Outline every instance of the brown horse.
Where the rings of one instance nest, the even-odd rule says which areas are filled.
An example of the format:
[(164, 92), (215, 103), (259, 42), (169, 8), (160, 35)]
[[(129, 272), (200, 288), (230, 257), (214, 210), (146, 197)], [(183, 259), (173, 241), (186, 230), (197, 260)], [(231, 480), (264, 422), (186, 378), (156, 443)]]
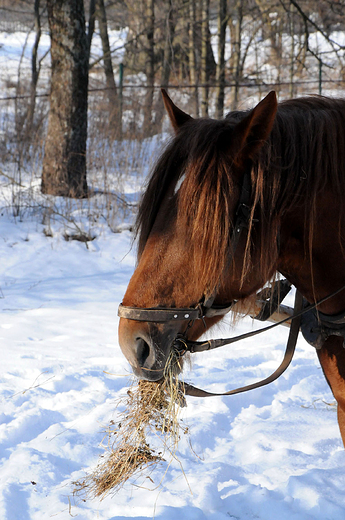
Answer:
[[(251, 111), (232, 112), (224, 120), (194, 119), (175, 106), (163, 90), (163, 100), (176, 135), (159, 160), (150, 179), (140, 207), (137, 223), (139, 239), (138, 263), (123, 300), (123, 306), (141, 309), (195, 309), (209, 301), (221, 307), (234, 300), (243, 300), (255, 293), (278, 272), (284, 275), (310, 303), (315, 303), (345, 286), (345, 201), (345, 101), (318, 97), (310, 97), (286, 101), (278, 105), (275, 93), (271, 92)], [(221, 315), (186, 322), (176, 313), (176, 319), (149, 321), (121, 318), (119, 328), (120, 346), (136, 374), (155, 381), (161, 377), (172, 346), (177, 336), (182, 333), (189, 339), (196, 339), (208, 328), (221, 319)], [(318, 306), (318, 311), (330, 319), (335, 315), (339, 331), (334, 336), (330, 328), (327, 334), (319, 334), (317, 352), (324, 373), (338, 403), (338, 420), (342, 437), (345, 444), (345, 353), (344, 344), (345, 289)], [(237, 240), (234, 240), (240, 203), (247, 211), (247, 222)]]

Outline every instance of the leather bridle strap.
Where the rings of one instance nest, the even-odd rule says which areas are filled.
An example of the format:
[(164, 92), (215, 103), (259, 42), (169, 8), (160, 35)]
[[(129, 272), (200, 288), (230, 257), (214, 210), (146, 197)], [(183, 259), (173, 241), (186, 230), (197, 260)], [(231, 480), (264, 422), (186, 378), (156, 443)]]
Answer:
[(151, 322), (163, 323), (171, 321), (187, 321), (201, 319), (204, 313), (201, 304), (194, 308), (152, 308), (145, 308), (127, 307), (120, 303), (118, 310), (118, 316), (122, 318), (138, 321)]
[[(303, 298), (300, 292), (296, 291), (294, 307), (294, 316), (292, 320), (287, 345), (282, 363), (269, 377), (255, 383), (242, 387), (223, 393), (214, 393), (206, 391), (185, 383), (181, 383), (181, 384), (186, 395), (198, 397), (221, 396), (232, 395), (244, 392), (264, 386), (276, 380), (289, 366), (294, 354), (295, 348), (300, 327), (301, 315), (303, 304)], [(268, 329), (272, 327), (267, 327)]]
[[(178, 334), (175, 339), (172, 347), (182, 356), (187, 352), (194, 353), (208, 351), (220, 347), (245, 339), (249, 338), (268, 331), (293, 319), (304, 316), (313, 311), (320, 305), (341, 292), (345, 289), (345, 285), (313, 304), (303, 306), (297, 311), (295, 306), (292, 315), (287, 317), (268, 326), (257, 330), (252, 331), (229, 338), (222, 339), (214, 339), (203, 341), (193, 341), (188, 339), (182, 334)], [(272, 311), (274, 312), (275, 304), (280, 304), (279, 300), (273, 303)], [(340, 320), (341, 313), (335, 316), (335, 320)], [(270, 301), (266, 301), (266, 305), (270, 305)], [(297, 291), (296, 292), (295, 302), (296, 304)], [(345, 324), (345, 313), (343, 313), (344, 319)], [(329, 320), (333, 320), (330, 315)], [(254, 317), (255, 320), (258, 317)]]
[[(181, 383), (182, 390), (188, 395), (200, 397), (232, 395), (254, 389), (269, 384), (275, 380), (286, 370), (290, 363), (293, 356), (298, 335), (302, 316), (315, 309), (321, 304), (333, 297), (345, 289), (345, 285), (315, 303), (303, 308), (303, 296), (296, 290), (294, 309), (293, 315), (267, 327), (231, 338), (223, 339), (210, 340), (202, 342), (192, 341), (180, 335), (177, 336), (172, 346), (178, 355), (183, 356), (187, 351), (192, 352), (199, 352), (208, 350), (229, 344), (239, 340), (248, 338), (267, 331), (290, 320), (291, 324), (289, 336), (283, 361), (276, 371), (267, 378), (259, 382), (223, 393), (215, 393), (204, 391), (186, 383)], [(181, 311), (180, 319), (188, 319), (181, 313), (184, 312), (196, 311), (199, 307), (192, 309), (141, 309), (132, 308), (121, 305), (119, 309), (119, 316), (140, 320), (143, 311), (149, 311), (149, 319), (146, 321), (150, 321), (154, 311), (160, 311), (174, 313)], [(139, 311), (139, 316), (135, 318), (134, 311)], [(225, 307), (217, 312), (224, 313)], [(126, 309), (130, 315), (125, 316)], [(203, 313), (202, 305), (199, 312)], [(172, 319), (177, 319), (174, 314)], [(335, 317), (339, 320), (339, 314)]]
[(177, 321), (185, 321), (189, 322), (205, 318), (211, 318), (217, 316), (223, 316), (229, 312), (235, 302), (233, 302), (223, 305), (213, 305), (208, 306), (200, 302), (195, 308), (142, 308), (130, 307), (120, 304), (118, 308), (118, 316), (122, 318), (138, 321), (148, 322), (163, 323)]

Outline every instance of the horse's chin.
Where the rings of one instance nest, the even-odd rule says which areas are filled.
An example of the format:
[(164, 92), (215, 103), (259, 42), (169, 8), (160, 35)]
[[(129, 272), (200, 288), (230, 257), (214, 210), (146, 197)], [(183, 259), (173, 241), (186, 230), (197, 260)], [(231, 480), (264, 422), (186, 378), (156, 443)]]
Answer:
[(174, 377), (179, 375), (183, 369), (183, 358), (176, 359), (172, 361), (173, 358), (169, 358), (164, 369), (149, 368), (141, 367), (137, 365), (135, 366), (131, 365), (134, 375), (140, 379), (148, 381), (156, 382), (162, 379), (168, 375)]
[(148, 381), (156, 382), (163, 378), (164, 376), (164, 370), (153, 370), (147, 369), (140, 367), (132, 367), (134, 373), (137, 378)]

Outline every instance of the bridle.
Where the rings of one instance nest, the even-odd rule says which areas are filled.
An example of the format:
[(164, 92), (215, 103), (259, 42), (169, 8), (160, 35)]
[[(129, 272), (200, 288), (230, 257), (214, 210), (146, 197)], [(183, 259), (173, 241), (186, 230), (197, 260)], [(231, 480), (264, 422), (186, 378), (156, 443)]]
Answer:
[[(221, 339), (213, 339), (205, 341), (190, 341), (185, 334), (178, 333), (171, 347), (179, 359), (184, 356), (187, 352), (192, 353), (207, 351), (245, 339), (270, 330), (279, 325), (291, 320), (288, 342), (282, 363), (275, 372), (262, 381), (220, 394), (205, 391), (183, 382), (183, 390), (185, 394), (198, 397), (204, 397), (220, 395), (233, 395), (266, 385), (278, 378), (288, 367), (292, 359), (300, 326), (300, 318), (303, 313), (302, 309), (303, 301), (301, 294), (296, 292), (294, 312), (292, 316), (264, 328), (229, 338)], [(141, 308), (127, 307), (120, 304), (118, 311), (119, 317), (138, 321), (161, 323), (166, 323), (170, 321), (187, 321), (187, 330), (191, 327), (195, 320), (224, 315), (230, 311), (235, 302), (230, 305), (224, 306), (212, 305), (208, 307), (200, 303), (194, 308), (180, 308), (176, 309), (162, 308)], [(281, 300), (277, 298), (278, 293), (290, 291), (290, 284), (282, 279), (273, 289), (271, 298), (267, 300), (259, 315), (271, 315), (279, 308)], [(257, 319), (263, 319), (258, 315)]]
[[(249, 338), (268, 331), (291, 320), (289, 335), (283, 360), (277, 369), (268, 377), (258, 382), (223, 393), (213, 393), (202, 390), (183, 382), (183, 390), (186, 395), (201, 397), (233, 395), (264, 386), (276, 380), (289, 366), (293, 357), (302, 319), (307, 318), (302, 324), (302, 331), (305, 338), (309, 343), (318, 348), (308, 337), (314, 330), (309, 327), (310, 315), (319, 316), (313, 320), (313, 326), (324, 339), (332, 335), (338, 335), (343, 337), (345, 343), (345, 316), (344, 312), (332, 318), (317, 311), (317, 307), (344, 290), (345, 285), (313, 304), (307, 304), (300, 292), (296, 290), (294, 307), (292, 315), (266, 327), (229, 338), (221, 339), (213, 339), (205, 341), (190, 341), (182, 334), (178, 334), (172, 344), (172, 348), (180, 358), (187, 352), (196, 353), (210, 350)], [(182, 321), (190, 319), (188, 328), (195, 319), (203, 319), (212, 313), (212, 316), (223, 315), (230, 311), (232, 306), (216, 308), (211, 306), (204, 314), (202, 305), (195, 308), (177, 309), (143, 309), (124, 306), (120, 303), (118, 315), (123, 318), (141, 321), (164, 323), (170, 320)], [(253, 319), (265, 320), (278, 309), (282, 300), (290, 290), (291, 286), (286, 280), (280, 280), (273, 289), (268, 290), (272, 293), (263, 306), (259, 315)], [(338, 328), (331, 327), (335, 321)], [(165, 321), (164, 316), (165, 314), (169, 319)], [(158, 310), (162, 313), (157, 314)]]
[[(223, 393), (213, 393), (202, 390), (185, 383), (183, 385), (185, 394), (200, 397), (227, 395), (233, 395), (266, 385), (277, 379), (287, 368), (292, 360), (301, 323), (301, 316), (314, 310), (322, 303), (342, 291), (344, 286), (316, 303), (305, 306), (301, 293), (296, 292), (293, 315), (266, 327), (230, 338), (201, 341), (190, 341), (185, 334), (178, 333), (171, 346), (178, 357), (182, 357), (186, 352), (195, 353), (210, 350), (242, 340), (268, 331), (291, 320), (290, 331), (283, 360), (279, 367), (269, 377), (255, 383)], [(218, 305), (214, 304), (215, 294), (209, 298), (198, 303), (195, 307), (185, 308), (168, 308), (162, 307), (142, 308), (125, 306), (121, 303), (118, 309), (118, 317), (143, 322), (165, 323), (172, 322), (187, 322), (186, 332), (195, 321), (218, 316), (223, 316), (231, 310), (236, 301), (230, 302), (224, 305)], [(250, 169), (247, 170), (244, 176), (239, 201), (236, 212), (235, 223), (231, 237), (230, 244), (231, 255), (230, 262), (233, 257), (243, 231), (249, 229), (251, 209), (251, 186)], [(279, 308), (280, 303), (290, 290), (291, 284), (286, 280), (280, 280), (270, 291), (270, 296), (265, 303), (259, 315), (254, 318), (264, 321)]]
[[(131, 307), (120, 304), (118, 311), (118, 317), (137, 321), (161, 323), (186, 321), (188, 330), (196, 320), (223, 316), (228, 313), (236, 302), (230, 302), (224, 305), (218, 305), (214, 304), (215, 295), (198, 303), (194, 308), (165, 308), (161, 307), (145, 308)], [(251, 169), (248, 167), (244, 175), (238, 204), (235, 214), (235, 222), (230, 240), (231, 258), (233, 258), (243, 231), (249, 229), (251, 206)], [(172, 348), (179, 358), (187, 352), (195, 353), (216, 348), (255, 335), (278, 325), (275, 324), (259, 331), (255, 331), (232, 338), (211, 340), (200, 342), (188, 340), (185, 334), (178, 334), (173, 342)], [(277, 371), (269, 378), (255, 385), (251, 385), (221, 395), (241, 392), (270, 382), (278, 377), (288, 366), (292, 358), (299, 329), (299, 320), (295, 316), (291, 325), (287, 350), (282, 364)], [(202, 396), (219, 395), (203, 391), (184, 383), (184, 392), (189, 395)], [(276, 302), (272, 304), (272, 299), (266, 303), (266, 310), (261, 313), (267, 315), (267, 304), (273, 313), (280, 304), (275, 291), (275, 298)], [(286, 294), (290, 289), (290, 283), (284, 287), (280, 282), (278, 290)], [(298, 296), (298, 306), (294, 309), (299, 311), (302, 306), (302, 299)]]

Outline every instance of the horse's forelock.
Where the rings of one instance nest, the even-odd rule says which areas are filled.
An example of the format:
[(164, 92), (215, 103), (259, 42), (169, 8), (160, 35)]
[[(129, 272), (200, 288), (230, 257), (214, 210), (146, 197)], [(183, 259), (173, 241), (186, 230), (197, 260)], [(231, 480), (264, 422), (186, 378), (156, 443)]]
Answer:
[(149, 179), (140, 204), (135, 228), (138, 239), (138, 254), (140, 258), (164, 199), (173, 193), (176, 186), (183, 175), (187, 172), (199, 173), (199, 177), (203, 175), (203, 164), (207, 164), (212, 161), (215, 153), (219, 153), (219, 145), (222, 132), (220, 131), (222, 127), (229, 130), (229, 123), (208, 119), (192, 120), (186, 127), (181, 129), (177, 135), (170, 143), (157, 162)]
[(138, 257), (142, 254), (144, 248), (153, 226), (163, 201), (169, 192), (172, 192), (183, 172), (183, 166), (186, 159), (184, 147), (185, 143), (184, 144), (177, 136), (167, 147), (157, 162), (149, 179), (140, 204), (135, 226), (136, 235), (138, 238)]
[(223, 125), (216, 124), (213, 128), (209, 126), (203, 137), (195, 145), (191, 159), (188, 164), (186, 176), (179, 193), (178, 202), (178, 218), (180, 223), (187, 231), (193, 253), (194, 263), (194, 269), (206, 284), (205, 291), (211, 293), (218, 283), (226, 262), (232, 225), (231, 196), (234, 192), (235, 184), (234, 179), (229, 173), (229, 163), (232, 159), (227, 156), (227, 139), (230, 139), (231, 128), (227, 124)]

